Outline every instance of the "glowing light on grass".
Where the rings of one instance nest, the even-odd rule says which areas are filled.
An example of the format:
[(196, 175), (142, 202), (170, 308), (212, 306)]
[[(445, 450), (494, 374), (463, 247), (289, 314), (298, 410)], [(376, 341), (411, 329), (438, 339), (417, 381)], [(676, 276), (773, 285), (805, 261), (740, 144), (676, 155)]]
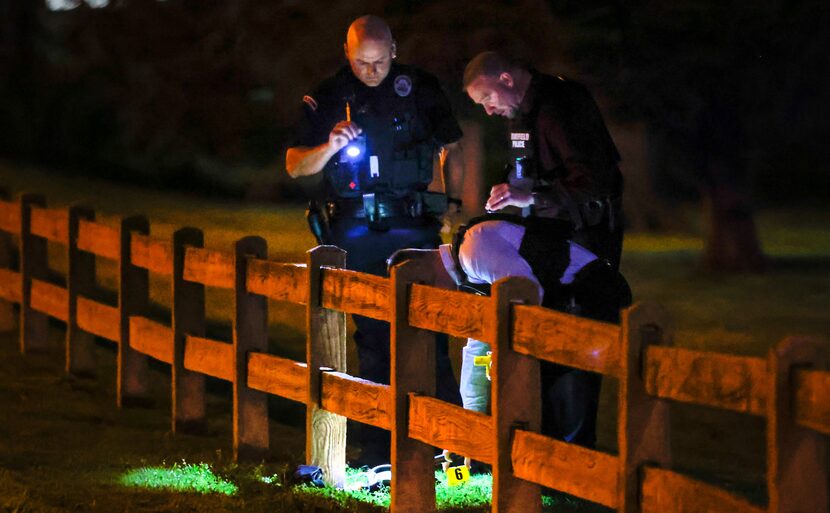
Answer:
[[(464, 485), (449, 487), (445, 472), (437, 471), (435, 475), (436, 483), (436, 502), (439, 509), (484, 506), (490, 504), (492, 489), (492, 476), (488, 474), (472, 475)], [(364, 502), (380, 506), (389, 506), (390, 502), (389, 487), (382, 487), (376, 491), (367, 491), (362, 489), (346, 491), (329, 487), (319, 488), (304, 484), (294, 487), (298, 492), (327, 498), (342, 506), (348, 507), (349, 503)], [(351, 480), (358, 479), (359, 471), (347, 467), (346, 476), (347, 485)]]
[[(436, 471), (435, 475), (436, 485), (436, 503), (438, 509), (457, 509), (479, 507), (490, 506), (492, 494), (492, 474), (473, 474), (465, 484), (457, 486), (448, 486), (445, 472)], [(353, 507), (356, 502), (362, 502), (384, 507), (388, 507), (390, 503), (390, 491), (388, 487), (382, 487), (376, 491), (356, 490), (341, 490), (330, 487), (318, 488), (307, 484), (295, 485), (294, 490), (300, 493), (326, 498), (343, 507)], [(547, 511), (557, 511), (560, 507), (580, 508), (590, 503), (561, 492), (549, 490), (542, 494), (543, 508)], [(346, 483), (359, 478), (360, 471), (347, 467), (346, 474)]]
[(120, 483), (125, 486), (158, 489), (205, 494), (216, 494), (235, 495), (239, 488), (234, 484), (215, 475), (207, 463), (194, 464), (175, 464), (171, 468), (157, 467), (145, 467), (129, 471), (121, 477)]

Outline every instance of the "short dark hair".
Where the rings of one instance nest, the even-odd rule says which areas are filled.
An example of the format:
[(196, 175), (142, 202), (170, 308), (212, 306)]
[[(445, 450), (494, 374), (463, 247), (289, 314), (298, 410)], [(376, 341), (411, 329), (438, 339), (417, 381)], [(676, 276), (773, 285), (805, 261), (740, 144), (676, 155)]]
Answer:
[(465, 69), (463, 77), (463, 89), (466, 90), (479, 76), (496, 77), (505, 72), (512, 72), (516, 66), (512, 60), (497, 52), (493, 51), (486, 51), (478, 54), (468, 63)]

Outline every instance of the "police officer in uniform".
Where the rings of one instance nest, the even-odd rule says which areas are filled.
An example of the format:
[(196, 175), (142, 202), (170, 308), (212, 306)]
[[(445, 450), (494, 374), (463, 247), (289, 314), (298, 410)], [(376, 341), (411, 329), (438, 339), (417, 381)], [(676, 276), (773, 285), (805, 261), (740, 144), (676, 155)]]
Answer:
[[(319, 179), (319, 193), (309, 212), (309, 223), (319, 242), (335, 245), (347, 251), (347, 268), (380, 276), (386, 274), (386, 258), (400, 248), (436, 248), (440, 242), (441, 217), (459, 212), (461, 204), (458, 198), (463, 178), (463, 166), (459, 142), (462, 132), (451, 111), (449, 102), (435, 77), (419, 69), (394, 62), (395, 46), (389, 27), (382, 19), (369, 15), (357, 19), (350, 25), (344, 47), (349, 64), (320, 84), (314, 92), (304, 97), (304, 112), (296, 139), (285, 155), (287, 171), (292, 178)], [(354, 315), (357, 330), (355, 335), (362, 378), (381, 383), (389, 383), (389, 323)], [(460, 405), (457, 385), (448, 359), (446, 335), (437, 337), (438, 371), (437, 396), (444, 400)], [(364, 433), (362, 463), (388, 462), (388, 433), (379, 430), (370, 434)], [(433, 177), (434, 158), (438, 153), (446, 195), (426, 191)]]
[[(485, 209), (495, 214), (473, 221), (456, 245), (466, 257), (467, 271), (487, 283), (506, 274), (493, 257), (493, 249), (499, 241), (507, 241), (503, 254), (527, 268), (523, 274), (539, 283), (544, 292), (542, 304), (550, 308), (609, 322), (618, 321), (618, 309), (630, 303), (630, 289), (618, 271), (622, 247), (620, 200), (622, 178), (618, 167), (619, 155), (590, 93), (582, 86), (570, 80), (549, 76), (515, 64), (496, 52), (483, 52), (470, 61), (464, 73), (464, 88), (472, 100), (483, 107), (488, 115), (499, 115), (509, 119), (508, 136), (511, 157), (506, 181), (492, 187)], [(591, 448), (596, 440), (595, 426), (601, 375), (559, 365), (542, 362), (543, 433)], [(563, 281), (576, 256), (583, 261), (575, 280)], [(574, 247), (599, 257), (585, 264), (585, 254)], [(465, 269), (465, 261), (456, 254), (457, 268)], [(468, 238), (467, 248), (464, 252), (464, 238)]]

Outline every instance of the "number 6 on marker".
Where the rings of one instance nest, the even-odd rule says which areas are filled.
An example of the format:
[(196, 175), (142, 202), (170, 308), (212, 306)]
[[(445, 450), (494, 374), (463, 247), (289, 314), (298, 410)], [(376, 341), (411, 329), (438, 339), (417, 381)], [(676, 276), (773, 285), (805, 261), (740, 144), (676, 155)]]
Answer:
[(469, 479), (469, 469), (464, 465), (460, 465), (462, 466), (451, 467), (447, 469), (447, 480), (449, 486), (457, 486), (466, 483)]

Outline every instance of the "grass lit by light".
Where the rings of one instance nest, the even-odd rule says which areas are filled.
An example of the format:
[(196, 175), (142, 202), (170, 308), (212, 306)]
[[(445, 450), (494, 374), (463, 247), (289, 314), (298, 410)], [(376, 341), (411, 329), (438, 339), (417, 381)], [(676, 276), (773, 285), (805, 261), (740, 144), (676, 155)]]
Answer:
[(205, 463), (195, 464), (184, 463), (174, 464), (170, 467), (144, 467), (127, 472), (120, 479), (121, 484), (125, 486), (205, 494), (216, 494), (233, 495), (237, 493), (238, 486), (215, 475), (209, 465)]
[[(472, 475), (468, 481), (462, 485), (452, 487), (448, 485), (445, 473), (438, 471), (435, 473), (436, 487), (436, 502), (439, 509), (484, 506), (489, 504), (492, 491), (492, 476), (488, 474)], [(390, 503), (389, 487), (382, 487), (376, 491), (356, 490), (341, 490), (329, 487), (319, 488), (310, 485), (302, 484), (294, 488), (301, 493), (324, 497), (337, 503), (342, 506), (347, 506), (355, 501), (369, 503), (377, 506), (388, 507)], [(347, 481), (359, 479), (359, 470), (347, 468)]]
[[(435, 471), (436, 489), (436, 502), (438, 510), (445, 509), (482, 508), (491, 505), (492, 489), (492, 474), (472, 474), (466, 483), (456, 486), (448, 486), (445, 472)], [(383, 507), (390, 507), (390, 490), (387, 486), (371, 492), (364, 490), (341, 490), (330, 487), (319, 488), (306, 484), (294, 486), (296, 492), (325, 498), (334, 502), (343, 507), (353, 507), (357, 501)], [(549, 491), (542, 495), (542, 503), (545, 510), (555, 511), (562, 506), (577, 510), (589, 504), (561, 492)], [(346, 483), (359, 478), (359, 470), (347, 468)]]

